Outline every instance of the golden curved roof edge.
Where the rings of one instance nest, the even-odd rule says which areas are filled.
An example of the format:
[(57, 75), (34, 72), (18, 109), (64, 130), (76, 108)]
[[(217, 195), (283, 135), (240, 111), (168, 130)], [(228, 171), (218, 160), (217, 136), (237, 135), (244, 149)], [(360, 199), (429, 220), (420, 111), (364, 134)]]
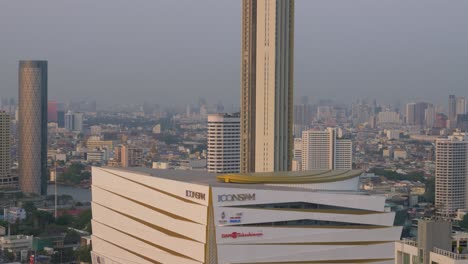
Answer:
[(364, 172), (360, 170), (317, 170), (313, 171), (289, 172), (260, 173), (230, 174), (217, 175), (217, 180), (227, 183), (252, 184), (313, 184), (335, 182), (351, 179), (359, 176)]

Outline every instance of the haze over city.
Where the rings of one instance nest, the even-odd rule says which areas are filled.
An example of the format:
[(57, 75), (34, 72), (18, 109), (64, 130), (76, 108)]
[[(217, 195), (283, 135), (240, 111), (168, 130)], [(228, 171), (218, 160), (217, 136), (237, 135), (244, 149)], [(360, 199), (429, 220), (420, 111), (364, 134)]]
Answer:
[[(2, 96), (17, 97), (17, 62), (22, 59), (45, 59), (49, 61), (49, 98), (63, 101), (75, 98), (93, 98), (100, 104), (138, 103), (149, 101), (163, 105), (192, 103), (201, 96), (214, 103), (220, 100), (227, 105), (239, 105), (240, 27), (240, 1), (216, 0), (140, 1), (136, 7), (133, 1), (86, 1), (68, 2), (48, 1), (4, 1), (0, 7), (0, 34), (2, 41), (0, 49), (0, 75)], [(425, 100), (440, 104), (446, 104), (448, 93), (467, 95), (468, 19), (466, 12), (468, 5), (467, 1), (342, 0), (297, 0), (296, 5), (295, 34), (295, 96), (307, 95), (313, 100), (328, 98), (347, 103), (362, 97), (373, 98), (389, 103)]]

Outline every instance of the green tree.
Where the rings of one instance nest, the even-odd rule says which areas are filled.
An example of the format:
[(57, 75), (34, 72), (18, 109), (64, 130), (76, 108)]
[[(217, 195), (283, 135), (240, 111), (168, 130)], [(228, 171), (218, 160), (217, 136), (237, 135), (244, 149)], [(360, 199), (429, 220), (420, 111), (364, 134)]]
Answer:
[(16, 257), (15, 254), (7, 250), (3, 250), (3, 254), (6, 261), (10, 262), (14, 261)]
[(75, 256), (78, 262), (92, 263), (91, 262), (91, 246), (80, 246), (75, 252)]
[(74, 227), (77, 229), (84, 230), (88, 231), (88, 227), (89, 228), (91, 223), (92, 215), (91, 208), (80, 213), (76, 218), (74, 223)]
[(23, 204), (22, 208), (26, 211), (27, 215), (32, 215), (33, 212), (37, 211), (37, 209), (33, 202), (28, 201)]
[(464, 229), (468, 229), (468, 214), (465, 214), (463, 218), (459, 223), (460, 227)]
[(70, 232), (69, 230), (65, 236), (64, 241), (65, 244), (78, 244), (80, 242), (81, 238), (80, 234), (78, 232), (71, 230)]
[(399, 210), (401, 211), (396, 211), (396, 213), (394, 221), (394, 225), (397, 226), (404, 226), (406, 221), (408, 218), (408, 212), (405, 210)]
[(423, 197), (425, 201), (430, 203), (434, 203), (435, 199), (435, 178), (429, 178), (425, 183), (425, 192)]
[(56, 222), (57, 225), (66, 226), (70, 226), (74, 220), (73, 218), (74, 217), (66, 213), (61, 216), (57, 217)]

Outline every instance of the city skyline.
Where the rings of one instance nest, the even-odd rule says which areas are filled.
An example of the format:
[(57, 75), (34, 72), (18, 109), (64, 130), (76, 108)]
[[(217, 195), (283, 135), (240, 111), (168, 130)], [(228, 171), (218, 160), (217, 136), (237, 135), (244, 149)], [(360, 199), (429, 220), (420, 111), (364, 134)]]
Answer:
[[(203, 96), (214, 103), (225, 97), (224, 105), (238, 104), (239, 90), (239, 67), (240, 1), (227, 1), (220, 4), (207, 0), (202, 2), (178, 1), (174, 3), (144, 3), (141, 9), (127, 8), (127, 3), (113, 3), (113, 13), (106, 14), (106, 21), (99, 20), (109, 3), (98, 3), (96, 8), (89, 8), (90, 2), (68, 4), (49, 1), (40, 4), (15, 2), (4, 3), (0, 13), (0, 23), (11, 25), (0, 30), (5, 42), (0, 74), (2, 81), (2, 96), (15, 97), (15, 63), (24, 58), (43, 58), (52, 62), (49, 72), (55, 77), (50, 80), (50, 98), (63, 101), (75, 98), (95, 98), (100, 104), (112, 105), (124, 102), (134, 103), (152, 99), (155, 103), (170, 104), (176, 101), (186, 105), (195, 96)], [(365, 97), (381, 99), (389, 103), (423, 100), (446, 105), (445, 93), (465, 95), (467, 81), (464, 48), (468, 42), (463, 33), (468, 29), (460, 27), (467, 22), (463, 12), (468, 4), (463, 2), (439, 3), (433, 1), (405, 3), (405, 9), (401, 10), (401, 3), (392, 2), (375, 4), (368, 0), (333, 3), (299, 0), (296, 12), (296, 54), (302, 54), (295, 57), (296, 96), (307, 95), (314, 101), (321, 98), (334, 98), (339, 102)], [(191, 12), (196, 9), (197, 14), (186, 14), (184, 21), (175, 21), (170, 14), (183, 4)], [(35, 32), (42, 32), (31, 46), (27, 40)], [(59, 8), (46, 8), (52, 3)], [(215, 8), (218, 12), (211, 12), (207, 7)], [(44, 15), (34, 10), (44, 10)], [(214, 18), (219, 23), (211, 23)], [(7, 28), (15, 28), (14, 32)]]

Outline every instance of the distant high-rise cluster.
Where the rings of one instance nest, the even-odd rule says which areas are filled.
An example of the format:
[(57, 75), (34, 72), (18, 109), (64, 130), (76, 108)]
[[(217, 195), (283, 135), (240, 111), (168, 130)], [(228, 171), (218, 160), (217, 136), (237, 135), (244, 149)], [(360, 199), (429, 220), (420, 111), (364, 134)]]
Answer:
[(409, 125), (417, 126), (422, 128), (425, 127), (426, 123), (426, 110), (429, 108), (433, 107), (433, 105), (429, 103), (425, 102), (416, 102), (414, 103), (410, 103), (406, 105), (406, 123)]
[(208, 116), (207, 153), (207, 168), (208, 172), (221, 173), (236, 173), (240, 172), (240, 113), (234, 114), (213, 114)]
[(291, 169), (293, 137), (292, 125), (293, 121), (293, 64), (294, 54), (293, 50), (294, 44), (294, 0), (275, 1), (263, 0), (242, 0), (242, 42), (241, 65), (241, 172), (251, 172), (286, 171)]
[(47, 87), (47, 80), (48, 74), (47, 61), (20, 61), (19, 66), (19, 148), (18, 152), (19, 162), (19, 180), (21, 191), (25, 193), (40, 194), (45, 195), (47, 190)]

